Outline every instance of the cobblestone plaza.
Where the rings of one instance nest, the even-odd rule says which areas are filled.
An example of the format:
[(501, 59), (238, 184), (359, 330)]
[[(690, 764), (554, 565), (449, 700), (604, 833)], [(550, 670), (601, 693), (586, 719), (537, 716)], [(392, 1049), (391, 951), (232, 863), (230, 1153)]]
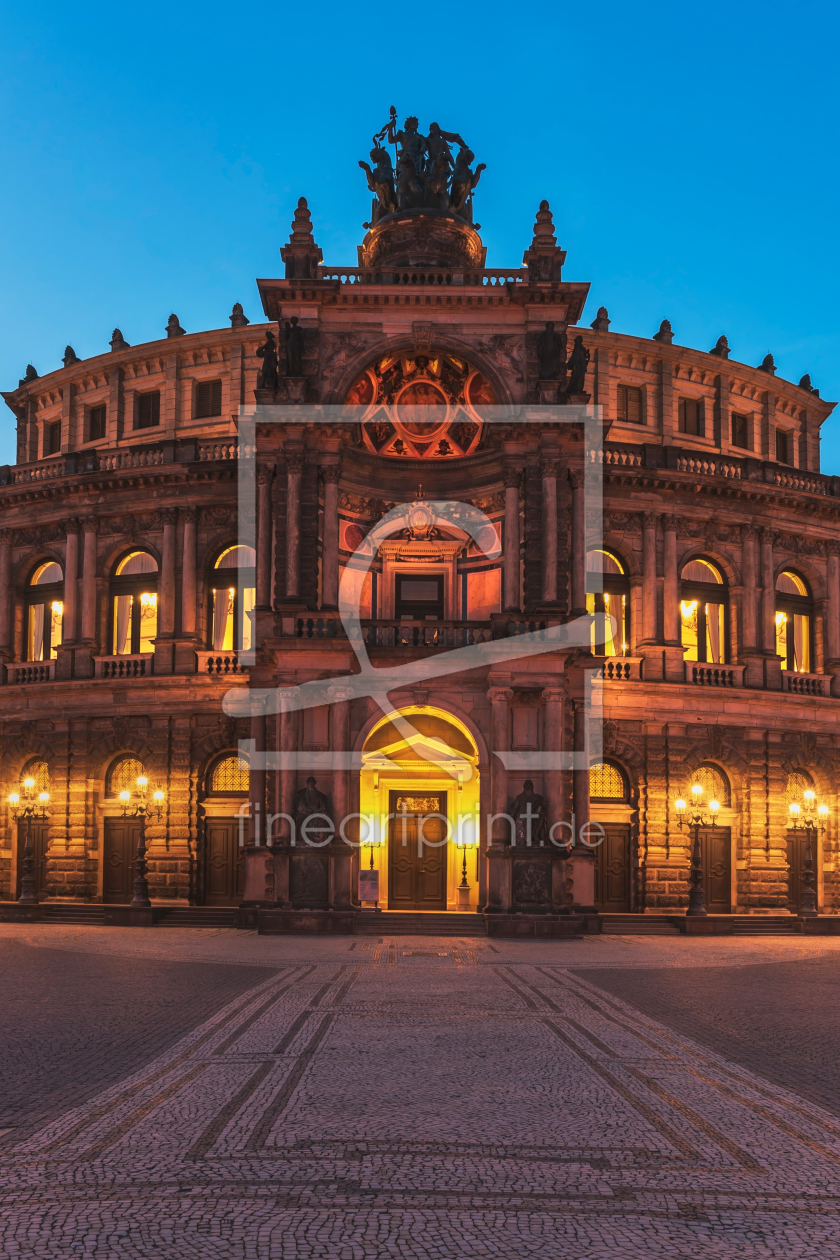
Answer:
[(1, 925), (4, 1077), (0, 1145), (4, 1189), (0, 1254), (12, 1257), (139, 1257), (253, 1260), (517, 1257), (572, 1258), (835, 1256), (840, 1249), (840, 1100), (836, 1078), (838, 940), (595, 936), (565, 943), (442, 937), (273, 938), (232, 931)]

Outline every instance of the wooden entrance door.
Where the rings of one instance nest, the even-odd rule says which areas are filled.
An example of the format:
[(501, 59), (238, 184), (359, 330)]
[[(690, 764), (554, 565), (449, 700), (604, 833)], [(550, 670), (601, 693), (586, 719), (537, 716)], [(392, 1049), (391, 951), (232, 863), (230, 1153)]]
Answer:
[(390, 910), (446, 910), (447, 852), (446, 793), (424, 796), (390, 792), (390, 803), (388, 905)]
[[(37, 896), (40, 901), (48, 895), (47, 882), (47, 858), (49, 827), (48, 822), (38, 822), (32, 821), (31, 828), (33, 854)], [(27, 822), (19, 821), (17, 827), (17, 882), (16, 899), (20, 897), (27, 829)]]
[(205, 906), (224, 906), (239, 905), (244, 895), (244, 849), (239, 844), (239, 824), (237, 819), (207, 819), (205, 825), (206, 860), (205, 871)]
[(605, 834), (602, 842), (595, 851), (595, 907), (602, 913), (626, 913), (630, 911), (631, 866), (630, 857), (630, 825), (602, 824)]
[(731, 833), (729, 828), (718, 827), (700, 830), (700, 838), (705, 906), (708, 913), (713, 914), (731, 913)]
[(124, 904), (130, 902), (133, 896), (134, 866), (139, 838), (139, 821), (135, 819), (106, 818), (104, 832), (103, 873), (103, 902), (110, 904)]
[[(787, 831), (788, 888), (787, 907), (792, 912), (798, 914), (800, 908), (803, 885), (802, 879), (805, 867), (806, 837), (803, 832)], [(814, 874), (814, 887), (816, 891), (816, 870), (817, 846), (812, 836), (812, 867)]]

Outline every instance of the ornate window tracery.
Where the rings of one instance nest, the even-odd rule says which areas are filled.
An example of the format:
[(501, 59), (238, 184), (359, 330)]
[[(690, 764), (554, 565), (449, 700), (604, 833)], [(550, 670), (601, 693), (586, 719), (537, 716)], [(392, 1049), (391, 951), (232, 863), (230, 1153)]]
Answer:
[(590, 799), (595, 800), (621, 802), (626, 801), (628, 796), (627, 784), (624, 776), (617, 766), (608, 762), (594, 764), (590, 766)]
[(137, 778), (146, 774), (142, 763), (138, 758), (131, 756), (121, 756), (114, 761), (109, 768), (106, 778), (106, 797), (119, 797), (120, 792), (127, 790), (135, 793)]
[(25, 779), (32, 778), (36, 784), (34, 789), (36, 796), (42, 792), (50, 792), (50, 776), (48, 763), (41, 758), (33, 758), (25, 764), (20, 775), (21, 787)]
[(217, 761), (211, 769), (209, 791), (213, 794), (247, 794), (249, 790), (249, 766), (247, 761), (237, 754), (227, 754)]
[(345, 404), (364, 408), (361, 424), (365, 445), (375, 454), (399, 458), (442, 459), (455, 458), (472, 453), (479, 443), (482, 430), (482, 408), (499, 403), (493, 387), (468, 361), (447, 352), (432, 349), (428, 354), (402, 352), (384, 356), (365, 369), (349, 389), (345, 398)]
[(705, 806), (709, 800), (716, 800), (723, 806), (729, 806), (731, 798), (730, 786), (727, 776), (717, 766), (709, 764), (702, 764), (690, 775), (685, 791), (686, 798), (691, 801), (692, 797), (690, 788), (694, 784), (699, 783), (704, 789), (700, 805)]

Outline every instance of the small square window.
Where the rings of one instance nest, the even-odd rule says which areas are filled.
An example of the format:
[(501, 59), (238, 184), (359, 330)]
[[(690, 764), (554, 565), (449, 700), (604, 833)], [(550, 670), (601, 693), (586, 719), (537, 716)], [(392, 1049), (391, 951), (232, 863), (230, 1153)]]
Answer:
[(158, 426), (160, 422), (160, 391), (139, 394), (137, 398), (136, 429), (143, 429)]
[(776, 461), (782, 463), (786, 464), (790, 463), (789, 454), (789, 436), (787, 432), (778, 428), (776, 431)]
[(106, 434), (107, 406), (103, 404), (91, 408), (88, 415), (88, 430), (87, 441), (94, 441), (103, 439)]
[(61, 420), (50, 423), (46, 426), (44, 436), (44, 455), (49, 456), (59, 454), (61, 449)]
[(750, 449), (749, 432), (749, 425), (748, 416), (741, 414), (732, 414), (732, 445), (744, 449)]
[(696, 436), (704, 436), (704, 417), (703, 400), (679, 399), (679, 432)]
[(617, 420), (639, 424), (644, 424), (642, 389), (619, 384), (617, 402)]
[(202, 418), (220, 416), (222, 411), (222, 380), (217, 380), (197, 382), (195, 398), (195, 418)]

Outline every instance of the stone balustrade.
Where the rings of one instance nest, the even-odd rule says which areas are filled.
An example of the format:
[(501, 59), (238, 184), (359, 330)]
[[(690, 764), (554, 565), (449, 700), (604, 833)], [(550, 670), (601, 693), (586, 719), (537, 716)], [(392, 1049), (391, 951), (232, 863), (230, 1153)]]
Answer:
[(55, 675), (56, 661), (52, 659), (47, 661), (10, 663), (6, 664), (6, 680), (9, 685), (29, 684), (54, 681)]
[(247, 676), (249, 665), (244, 658), (247, 654), (234, 650), (224, 651), (196, 651), (198, 674), (211, 677)]
[(685, 661), (685, 681), (693, 685), (715, 688), (742, 688), (744, 684), (743, 679), (746, 666), (708, 663), (692, 661)]
[(492, 623), (473, 621), (432, 621), (384, 619), (362, 621), (364, 640), (368, 646), (393, 647), (458, 648), (491, 641), (493, 637)]
[(603, 663), (590, 673), (593, 680), (611, 683), (616, 682), (636, 682), (641, 681), (642, 658), (626, 657), (608, 657), (603, 659)]
[(96, 678), (115, 680), (121, 680), (151, 676), (153, 672), (154, 653), (144, 653), (133, 655), (94, 656)]
[(782, 689), (793, 694), (812, 696), (830, 696), (832, 679), (830, 675), (782, 670)]

